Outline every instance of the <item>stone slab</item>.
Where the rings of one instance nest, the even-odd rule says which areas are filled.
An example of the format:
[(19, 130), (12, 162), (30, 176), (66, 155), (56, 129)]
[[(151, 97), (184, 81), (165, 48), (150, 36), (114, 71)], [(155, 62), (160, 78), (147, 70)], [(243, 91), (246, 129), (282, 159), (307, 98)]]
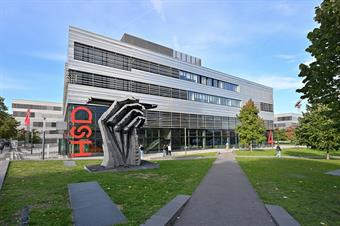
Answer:
[(336, 176), (340, 176), (340, 169), (337, 169), (337, 170), (326, 172), (325, 174)]
[(173, 225), (179, 215), (181, 211), (189, 200), (191, 196), (187, 195), (178, 195), (163, 207), (157, 212), (149, 219), (145, 222), (146, 223), (141, 225), (143, 226), (158, 226)]
[(77, 166), (76, 165), (75, 161), (64, 161), (64, 166), (71, 167)]
[(128, 221), (118, 208), (97, 182), (84, 182), (82, 183), (73, 183), (68, 185), (69, 194), (71, 205), (73, 212), (73, 220), (75, 226), (100, 226), (113, 225), (126, 222)]
[(4, 160), (0, 161), (0, 190), (1, 190), (6, 176), (9, 164), (9, 161), (7, 160)]
[(130, 166), (124, 167), (124, 166), (116, 168), (107, 168), (100, 165), (87, 165), (84, 167), (86, 171), (93, 173), (98, 172), (120, 172), (137, 170), (154, 169), (159, 168), (159, 164), (143, 160), (141, 161), (141, 165), (137, 166)]
[(269, 205), (267, 204), (265, 205), (268, 211), (271, 215), (277, 224), (279, 226), (300, 226), (300, 225), (285, 209), (280, 206), (274, 205)]

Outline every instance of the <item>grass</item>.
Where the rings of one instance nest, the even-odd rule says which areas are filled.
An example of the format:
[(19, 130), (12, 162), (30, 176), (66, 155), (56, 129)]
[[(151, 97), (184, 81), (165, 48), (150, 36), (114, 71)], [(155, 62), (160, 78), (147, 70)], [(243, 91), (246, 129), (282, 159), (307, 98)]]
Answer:
[(112, 199), (121, 209), (123, 213), (128, 219), (127, 225), (140, 225), (160, 208), (173, 198), (178, 194), (191, 194), (211, 166), (214, 159), (202, 159), (198, 160), (174, 161), (159, 161), (160, 169), (114, 173), (107, 172), (103, 173), (90, 174), (83, 169), (84, 165), (100, 163), (96, 160), (77, 161), (77, 167), (65, 167), (62, 161), (17, 161), (11, 162), (7, 176), (2, 190), (0, 193), (0, 225), (18, 225), (20, 217), (21, 211), (25, 205), (30, 206), (30, 225), (72, 225), (71, 212), (68, 194), (67, 184), (72, 183), (91, 181), (97, 181)]
[(285, 208), (297, 220), (303, 225), (340, 225), (340, 178), (338, 177), (324, 174), (324, 172), (340, 168), (340, 160), (328, 160), (302, 159), (275, 159), (253, 158), (238, 158), (237, 160), (263, 201), (268, 204), (276, 204)]
[[(321, 157), (325, 157), (326, 155), (326, 151), (322, 151), (305, 148), (290, 148), (288, 149), (282, 148), (282, 152), (281, 152), (283, 156), (302, 156)], [(273, 149), (257, 149), (252, 151), (252, 152), (247, 150), (237, 151), (236, 152), (238, 156), (274, 156), (275, 154), (275, 150)], [(330, 152), (330, 155), (336, 156), (340, 156), (340, 151), (332, 151), (334, 152)]]

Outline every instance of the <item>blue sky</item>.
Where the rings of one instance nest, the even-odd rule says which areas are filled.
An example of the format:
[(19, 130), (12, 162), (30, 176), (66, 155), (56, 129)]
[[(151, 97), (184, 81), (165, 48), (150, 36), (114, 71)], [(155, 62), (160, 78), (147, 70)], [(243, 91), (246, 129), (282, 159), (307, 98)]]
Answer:
[(204, 1), (182, 1), (178, 0), (168, 1), (153, 0), (145, 1), (54, 1), (50, 0), (42, 1), (25, 1), (1, 0), (0, 8), (0, 95), (6, 98), (7, 107), (11, 104), (11, 100), (18, 98), (62, 102), (64, 67), (66, 59), (68, 29), (69, 25), (78, 27), (117, 39), (125, 32), (153, 41), (201, 58), (204, 66), (243, 78), (249, 79), (274, 88), (274, 113), (297, 112), (294, 105), (301, 95), (294, 91), (303, 84), (298, 76), (298, 65), (302, 63), (311, 62), (312, 58), (304, 49), (310, 44), (305, 35), (317, 25), (313, 20), (315, 6), (319, 5), (320, 1), (313, 0), (285, 1), (276, 0)]

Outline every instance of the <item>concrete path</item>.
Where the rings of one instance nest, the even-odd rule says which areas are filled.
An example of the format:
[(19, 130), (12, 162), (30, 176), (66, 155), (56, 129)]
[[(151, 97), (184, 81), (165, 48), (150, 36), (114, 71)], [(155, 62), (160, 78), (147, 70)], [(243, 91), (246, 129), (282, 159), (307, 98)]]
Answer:
[(197, 188), (174, 226), (247, 226), (252, 225), (271, 226), (275, 226), (274, 222), (260, 199), (236, 161), (233, 153), (227, 153), (219, 156), (201, 183)]

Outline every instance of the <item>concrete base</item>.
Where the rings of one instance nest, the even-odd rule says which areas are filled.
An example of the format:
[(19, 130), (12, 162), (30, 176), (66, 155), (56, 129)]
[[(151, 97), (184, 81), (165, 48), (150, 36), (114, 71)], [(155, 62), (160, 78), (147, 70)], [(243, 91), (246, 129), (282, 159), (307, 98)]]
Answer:
[(4, 161), (0, 161), (0, 191), (1, 189), (6, 176), (9, 164), (9, 161), (7, 160), (2, 160)]
[(154, 169), (159, 168), (159, 164), (147, 161), (142, 160), (141, 163), (141, 165), (137, 166), (125, 166), (127, 167), (122, 166), (117, 168), (107, 168), (100, 165), (87, 165), (83, 168), (87, 171), (92, 173), (97, 172), (122, 172), (126, 171), (139, 170)]
[(271, 215), (277, 224), (279, 226), (300, 226), (300, 225), (285, 209), (280, 206), (274, 205), (269, 205), (267, 204), (265, 205), (268, 211)]
[(71, 167), (77, 166), (76, 165), (75, 161), (64, 161), (64, 166)]
[(340, 169), (332, 171), (331, 171), (324, 173), (326, 174), (336, 176), (340, 176)]
[(149, 219), (143, 224), (140, 226), (162, 226), (173, 225), (179, 215), (186, 204), (190, 198), (190, 196), (188, 195), (178, 195), (166, 205), (163, 207)]

